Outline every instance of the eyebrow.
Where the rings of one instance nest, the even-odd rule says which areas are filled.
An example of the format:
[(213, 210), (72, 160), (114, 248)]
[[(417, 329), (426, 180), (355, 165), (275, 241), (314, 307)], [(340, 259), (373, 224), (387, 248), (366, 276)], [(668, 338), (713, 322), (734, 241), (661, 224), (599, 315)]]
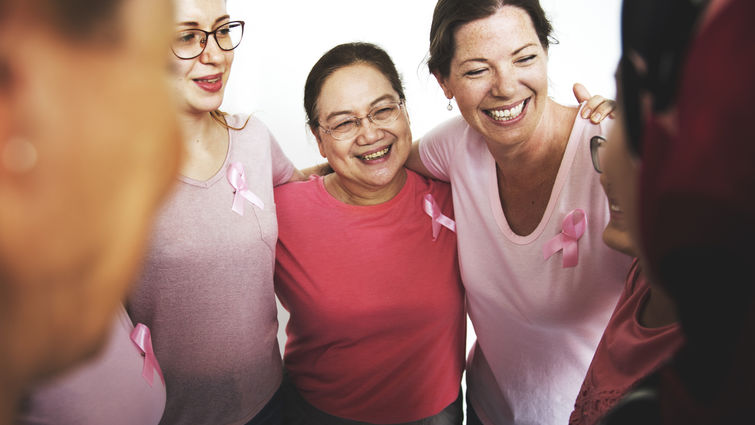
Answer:
[[(529, 47), (534, 47), (538, 46), (534, 43), (528, 43), (517, 49), (511, 53), (511, 56), (514, 56), (518, 54), (525, 49)], [(462, 65), (468, 62), (488, 62), (488, 59), (482, 58), (471, 58), (463, 61), (458, 65)]]
[[(194, 21), (184, 21), (186, 22), (181, 22), (176, 25), (180, 26), (199, 27), (200, 25), (198, 22)], [(230, 19), (230, 15), (224, 15), (218, 18), (217, 18), (213, 24), (213, 28), (217, 25), (222, 21)]]
[[(333, 118), (337, 116), (344, 115), (355, 115), (353, 111), (349, 110), (344, 110), (340, 111), (336, 111), (331, 113), (327, 115), (323, 121), (329, 121)], [(395, 96), (388, 94), (379, 97), (374, 100), (369, 104), (371, 110), (374, 106), (383, 101), (388, 100), (395, 101)]]

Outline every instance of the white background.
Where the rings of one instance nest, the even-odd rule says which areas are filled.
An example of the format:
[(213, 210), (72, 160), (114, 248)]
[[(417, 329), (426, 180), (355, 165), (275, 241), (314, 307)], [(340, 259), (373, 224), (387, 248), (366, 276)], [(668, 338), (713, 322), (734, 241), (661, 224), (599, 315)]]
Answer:
[[(305, 125), (306, 120), (302, 104), (304, 83), (309, 70), (321, 55), (334, 46), (343, 42), (364, 41), (378, 44), (390, 54), (403, 78), (414, 138), (418, 138), (439, 123), (459, 112), (456, 108), (451, 112), (446, 111), (447, 101), (435, 80), (428, 72), (424, 62), (429, 44), (429, 29), (436, 0), (396, 0), (368, 1), (350, 0), (290, 1), (228, 0), (227, 5), (232, 18), (246, 21), (244, 38), (235, 55), (235, 59), (223, 106), (224, 111), (253, 113), (269, 126), (285, 152), (298, 168), (302, 168), (322, 162), (314, 141)], [(619, 32), (620, 0), (540, 0), (553, 25), (555, 38), (561, 43), (550, 47), (549, 64), (550, 95), (563, 104), (575, 104), (571, 89), (574, 82), (582, 82), (593, 93), (614, 97), (613, 73), (620, 53)]]
[[(459, 110), (447, 111), (447, 101), (435, 80), (428, 72), (424, 63), (429, 43), (429, 29), (436, 0), (401, 0), (363, 1), (353, 0), (285, 1), (228, 0), (227, 5), (232, 19), (244, 20), (246, 24), (244, 38), (235, 55), (235, 59), (222, 110), (233, 113), (242, 112), (253, 113), (269, 126), (284, 151), (300, 169), (322, 162), (313, 137), (307, 131), (302, 103), (304, 82), (311, 67), (324, 52), (342, 42), (363, 41), (378, 44), (390, 54), (403, 78), (414, 137), (418, 138), (439, 123), (457, 114)], [(540, 0), (554, 27), (554, 36), (560, 43), (551, 45), (549, 53), (550, 95), (562, 104), (576, 104), (572, 91), (573, 82), (582, 82), (592, 92), (612, 98), (616, 96), (613, 75), (620, 53), (619, 25), (621, 0)], [(286, 312), (281, 310), (279, 338), (282, 347), (285, 342)], [(468, 348), (474, 340), (474, 331), (469, 326)]]

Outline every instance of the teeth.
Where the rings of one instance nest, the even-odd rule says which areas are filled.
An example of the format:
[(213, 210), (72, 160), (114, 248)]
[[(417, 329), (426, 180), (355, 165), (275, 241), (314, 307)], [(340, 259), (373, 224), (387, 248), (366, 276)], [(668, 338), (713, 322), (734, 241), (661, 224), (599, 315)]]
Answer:
[(486, 111), (491, 117), (497, 120), (501, 121), (505, 121), (513, 119), (517, 117), (521, 114), (524, 105), (524, 101), (518, 105), (509, 109), (501, 110), (492, 110)]
[(361, 159), (366, 160), (373, 160), (381, 158), (387, 154), (390, 150), (390, 146), (384, 149), (374, 153), (360, 156)]
[(213, 79), (198, 79), (198, 81), (211, 83), (215, 83), (221, 80), (219, 79), (221, 78), (217, 78)]
[(609, 205), (610, 210), (614, 212), (622, 212), (618, 205), (611, 203)]

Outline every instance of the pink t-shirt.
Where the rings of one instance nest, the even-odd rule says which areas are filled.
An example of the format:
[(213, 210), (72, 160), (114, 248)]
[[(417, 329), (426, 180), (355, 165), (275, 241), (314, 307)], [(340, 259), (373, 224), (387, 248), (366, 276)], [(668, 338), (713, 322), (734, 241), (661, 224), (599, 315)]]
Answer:
[(443, 226), (434, 242), (431, 219), (423, 210), (424, 195), (431, 193), (444, 215), (453, 217), (450, 188), (447, 184), (427, 179), (409, 171), (406, 184), (394, 198), (382, 204), (371, 206), (358, 206), (342, 203), (331, 196), (324, 187), (322, 178), (277, 187), (275, 193), (278, 206), (279, 228), (276, 274), (276, 290), (282, 303), (291, 313), (288, 325), (284, 362), (297, 389), (310, 404), (334, 416), (378, 424), (410, 422), (437, 414), (458, 397), (464, 364), (465, 324), (464, 296), (458, 268), (455, 234)]
[(638, 381), (651, 373), (668, 359), (681, 347), (683, 340), (681, 329), (677, 323), (655, 328), (648, 328), (640, 324), (638, 320), (640, 309), (646, 300), (650, 289), (635, 260), (630, 271), (624, 290), (599, 344), (582, 386), (569, 422), (574, 425), (593, 425)]
[[(252, 117), (242, 131), (231, 130), (228, 156), (218, 173), (205, 182), (183, 177), (160, 212), (145, 263), (143, 275), (132, 296), (128, 306), (132, 318), (152, 328), (155, 349), (167, 382), (167, 405), (162, 424), (219, 425), (244, 424), (257, 414), (279, 387), (282, 376), (282, 363), (277, 341), (277, 310), (274, 297), (273, 274), (277, 228), (272, 186), (289, 180), (294, 168), (264, 124)], [(249, 190), (263, 202), (262, 208), (243, 199), (244, 216), (232, 211), (234, 191), (226, 176), (227, 169), (236, 161), (243, 165)], [(228, 123), (236, 128), (244, 124), (245, 116), (228, 116)]]
[(97, 356), (83, 365), (36, 388), (23, 403), (16, 425), (157, 425), (164, 411), (166, 396), (165, 384), (154, 370), (151, 385), (143, 376), (144, 358), (141, 351), (129, 337), (134, 326), (122, 307), (114, 320), (107, 343)]
[[(468, 125), (461, 116), (440, 125), (421, 140), (420, 153), (424, 165), (439, 179), (451, 182), (456, 216), (460, 265), (467, 296), (468, 311), (478, 338), (467, 363), (467, 387), (472, 406), (484, 424), (519, 424), (562, 425), (566, 423), (596, 347), (621, 291), (631, 258), (606, 247), (602, 240), (602, 234), (609, 217), (608, 205), (597, 174), (592, 167), (589, 146), (590, 136), (601, 133), (601, 128), (578, 117), (575, 121), (545, 213), (536, 229), (530, 235), (518, 236), (509, 227), (500, 204), (495, 162), (482, 136)], [(587, 226), (578, 243), (578, 266), (566, 268), (562, 265), (563, 256), (561, 250), (544, 260), (543, 247), (560, 233), (566, 216), (576, 209), (585, 210)]]

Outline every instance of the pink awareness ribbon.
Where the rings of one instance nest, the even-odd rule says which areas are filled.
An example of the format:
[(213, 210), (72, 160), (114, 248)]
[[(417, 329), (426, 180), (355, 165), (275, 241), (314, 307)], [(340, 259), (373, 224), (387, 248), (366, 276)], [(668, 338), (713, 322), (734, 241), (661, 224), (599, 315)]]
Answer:
[(562, 231), (543, 246), (543, 251), (544, 259), (547, 259), (558, 251), (563, 250), (562, 267), (575, 267), (578, 263), (579, 252), (578, 241), (585, 232), (587, 223), (585, 212), (581, 209), (575, 209), (565, 216), (562, 226)]
[(142, 374), (151, 387), (153, 383), (154, 372), (156, 371), (164, 385), (165, 381), (158, 362), (153, 350), (150, 331), (148, 327), (142, 323), (138, 323), (131, 332), (130, 337), (131, 339), (139, 349), (144, 359), (144, 364)]
[(264, 203), (259, 197), (249, 190), (247, 185), (245, 172), (243, 166), (240, 162), (232, 162), (228, 168), (226, 175), (229, 182), (234, 189), (235, 193), (232, 208), (233, 211), (240, 215), (244, 216), (244, 198), (261, 209), (264, 209)]
[(433, 241), (437, 240), (442, 225), (453, 232), (455, 232), (455, 221), (447, 216), (443, 215), (440, 208), (432, 195), (428, 193), (424, 197), (423, 207), (426, 214), (431, 217)]

